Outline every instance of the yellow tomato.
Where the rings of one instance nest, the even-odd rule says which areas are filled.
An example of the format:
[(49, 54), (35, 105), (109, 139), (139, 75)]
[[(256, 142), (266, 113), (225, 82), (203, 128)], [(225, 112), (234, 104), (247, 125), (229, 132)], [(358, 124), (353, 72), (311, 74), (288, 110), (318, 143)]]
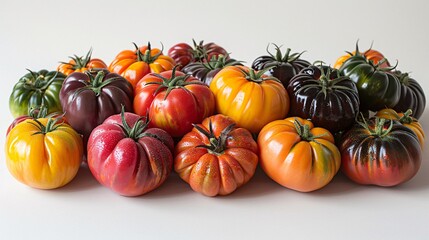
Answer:
[(272, 121), (285, 118), (289, 110), (289, 97), (281, 82), (274, 78), (262, 75), (262, 72), (255, 72), (247, 67), (235, 66), (229, 66), (220, 71), (214, 78), (210, 84), (210, 88), (215, 95), (216, 100), (217, 112), (229, 116), (236, 122), (238, 126), (248, 129), (253, 133), (257, 133), (261, 130), (263, 126)]
[(51, 189), (63, 186), (71, 181), (76, 175), (81, 163), (83, 152), (83, 144), (80, 135), (68, 125), (64, 123), (58, 124), (53, 119), (41, 118), (36, 120), (30, 119), (24, 121), (15, 126), (10, 132), (7, 137), (5, 146), (6, 160), (7, 166), (11, 174), (19, 181), (31, 187), (43, 189)]

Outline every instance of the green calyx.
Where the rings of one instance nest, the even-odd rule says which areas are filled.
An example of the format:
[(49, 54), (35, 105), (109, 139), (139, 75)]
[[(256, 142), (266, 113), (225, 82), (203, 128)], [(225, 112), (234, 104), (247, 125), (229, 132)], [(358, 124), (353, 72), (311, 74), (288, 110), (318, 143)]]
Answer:
[(206, 69), (211, 70), (222, 69), (228, 66), (241, 65), (241, 63), (243, 62), (230, 59), (228, 60), (227, 56), (221, 54), (217, 56), (215, 55), (212, 56), (211, 59), (205, 59), (208, 61), (204, 62), (201, 62), (201, 63)]
[(184, 86), (196, 84), (205, 85), (203, 82), (197, 81), (187, 81), (187, 80), (190, 76), (191, 75), (186, 75), (176, 76), (176, 70), (178, 66), (177, 64), (172, 70), (171, 77), (167, 78), (161, 75), (156, 73), (151, 74), (162, 80), (162, 82), (152, 82), (146, 83), (146, 85), (153, 84), (159, 85), (159, 87), (155, 90), (155, 94), (164, 89), (166, 89), (166, 93), (164, 97), (164, 101), (165, 100), (173, 89), (182, 89), (188, 92), (190, 91)]
[(272, 67), (265, 68), (259, 71), (255, 71), (254, 69), (250, 69), (247, 71), (243, 69), (240, 68), (240, 71), (244, 74), (246, 79), (253, 82), (261, 84), (263, 81), (269, 80), (273, 80), (278, 82), (281, 83), (280, 80), (272, 76), (264, 77), (264, 73), (274, 68), (276, 66), (270, 66)]
[(414, 118), (411, 116), (413, 112), (412, 113), (412, 109), (408, 109), (404, 114), (399, 120), (400, 123), (405, 124), (412, 124), (410, 123), (414, 122)]
[(327, 134), (313, 135), (310, 130), (310, 126), (306, 124), (303, 125), (298, 119), (294, 119), (294, 124), (296, 131), (302, 140), (307, 141), (312, 141), (318, 138), (325, 136)]
[(393, 122), (392, 120), (388, 120), (390, 123), (389, 127), (387, 128), (384, 127), (385, 123), (386, 123), (387, 119), (381, 118), (376, 117), (374, 127), (370, 127), (369, 125), (362, 114), (361, 112), (361, 117), (362, 121), (357, 121), (358, 124), (369, 132), (371, 136), (380, 137), (382, 138), (387, 136), (389, 134), (393, 127)]
[(38, 120), (34, 118), (33, 117), (33, 121), (36, 123), (30, 122), (28, 122), (38, 128), (40, 131), (33, 133), (32, 135), (42, 134), (44, 135), (55, 130), (62, 125), (62, 123), (58, 124), (58, 119), (56, 118), (49, 118), (46, 125), (44, 125)]
[(117, 124), (122, 130), (125, 136), (125, 137), (133, 139), (134, 141), (138, 141), (141, 138), (146, 136), (153, 137), (158, 138), (152, 134), (146, 133), (145, 132), (148, 126), (149, 122), (148, 117), (140, 117), (136, 122), (133, 127), (130, 127), (126, 121), (125, 116), (125, 109), (123, 105), (122, 106), (121, 115), (122, 124), (123, 125)]
[(61, 63), (69, 66), (69, 68), (75, 70), (83, 68), (85, 68), (87, 64), (88, 64), (91, 59), (92, 51), (92, 47), (88, 52), (85, 57), (81, 56), (74, 55), (73, 57), (70, 56), (69, 58), (75, 62), (75, 64), (64, 62), (59, 62)]
[(276, 53), (275, 55), (270, 52), (269, 49), (270, 44), (269, 43), (266, 49), (266, 50), (269, 55), (278, 62), (282, 62), (287, 63), (293, 62), (298, 59), (300, 58), (300, 56), (306, 51), (304, 51), (300, 53), (296, 53), (290, 54), (291, 50), (290, 48), (287, 48), (285, 53), (283, 55), (280, 48), (282, 47), (272, 43), (270, 43), (275, 46)]
[(234, 129), (235, 125), (234, 123), (230, 125), (221, 131), (219, 137), (216, 137), (213, 131), (212, 123), (210, 119), (209, 124), (209, 131), (206, 130), (200, 126), (196, 124), (192, 124), (196, 129), (207, 137), (210, 143), (207, 145), (200, 145), (196, 147), (208, 149), (207, 150), (212, 154), (218, 155), (222, 155), (226, 148), (226, 142), (231, 131)]
[(192, 56), (195, 60), (200, 61), (207, 58), (208, 57), (208, 53), (206, 48), (204, 46), (203, 40), (201, 41), (197, 44), (195, 40), (193, 39), (192, 39), (194, 47), (193, 48), (191, 51)]
[(151, 45), (149, 41), (147, 47), (147, 48), (144, 53), (140, 51), (139, 47), (133, 42), (134, 47), (135, 45), (136, 50), (137, 60), (145, 62), (149, 64), (153, 63), (161, 54), (162, 56), (162, 54), (164, 47), (162, 43), (161, 44), (162, 47), (159, 53), (153, 56), (151, 56)]
[(56, 78), (59, 73), (60, 72), (56, 72), (54, 76), (48, 80), (48, 77), (42, 74), (27, 69), (25, 70), (29, 71), (31, 77), (24, 77), (23, 79), (24, 83), (23, 87), (26, 89), (34, 91), (39, 91), (43, 92), (49, 87), (52, 82), (56, 80)]
[(46, 105), (42, 104), (42, 105), (34, 107), (30, 107), (28, 110), (28, 116), (32, 118), (33, 119), (43, 118), (47, 116), (48, 114), (48, 109)]
[(121, 78), (122, 77), (116, 77), (105, 80), (106, 72), (105, 70), (100, 70), (96, 71), (86, 71), (85, 73), (89, 78), (89, 82), (85, 82), (86, 86), (87, 87), (82, 88), (82, 90), (86, 89), (90, 89), (98, 96), (100, 95), (101, 91), (104, 87)]

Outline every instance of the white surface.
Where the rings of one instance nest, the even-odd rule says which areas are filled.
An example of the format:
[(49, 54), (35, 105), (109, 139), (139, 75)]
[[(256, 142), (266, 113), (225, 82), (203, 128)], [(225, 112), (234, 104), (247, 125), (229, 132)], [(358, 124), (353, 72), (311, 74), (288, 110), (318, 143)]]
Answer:
[[(37, 70), (43, 68), (53, 69), (72, 54), (84, 55), (90, 47), (94, 48), (93, 56), (103, 58), (108, 64), (121, 49), (132, 49), (131, 41), (141, 45), (150, 40), (155, 47), (162, 41), (166, 49), (178, 42), (191, 42), (192, 38), (215, 42), (225, 47), (236, 58), (250, 63), (255, 57), (265, 53), (265, 47), (270, 42), (284, 45), (296, 52), (308, 50), (303, 56), (311, 61), (322, 60), (331, 64), (346, 50), (353, 51), (355, 42), (359, 38), (361, 48), (366, 49), (374, 40), (374, 48), (383, 52), (391, 60), (399, 59), (399, 69), (412, 72), (412, 76), (419, 81), (428, 95), (427, 55), (429, 51), (428, 1), (261, 1), (195, 1), (184, 3), (180, 1), (93, 1), (43, 1), (2, 1), (0, 11), (0, 71), (2, 80), (0, 106), (2, 113), (0, 135), (0, 145), (4, 145), (6, 127), (13, 120), (8, 109), (8, 98), (14, 84), (26, 72), (26, 68)], [(331, 184), (319, 191), (305, 194), (286, 189), (269, 180), (260, 170), (247, 185), (227, 197), (208, 198), (194, 192), (174, 174), (157, 190), (145, 196), (134, 198), (122, 197), (99, 185), (92, 177), (87, 169), (82, 169), (72, 183), (58, 190), (44, 191), (29, 188), (16, 181), (7, 171), (4, 160), (0, 161), (0, 239), (137, 239), (387, 239), (429, 239), (429, 181), (428, 144), (426, 140), (423, 162), (420, 171), (410, 182), (394, 188), (382, 188), (356, 185), (341, 175), (337, 175)], [(427, 107), (421, 121), (425, 130), (429, 132), (429, 112)]]

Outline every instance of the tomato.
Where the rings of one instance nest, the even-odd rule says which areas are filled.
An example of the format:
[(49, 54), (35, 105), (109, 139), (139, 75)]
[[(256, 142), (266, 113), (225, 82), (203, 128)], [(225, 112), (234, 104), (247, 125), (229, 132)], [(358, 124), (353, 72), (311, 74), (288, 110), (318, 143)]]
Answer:
[(23, 115), (14, 119), (14, 121), (8, 127), (6, 135), (8, 135), (11, 130), (17, 125), (21, 122), (22, 122), (28, 119), (51, 118), (49, 117), (55, 118), (59, 118), (57, 119), (59, 123), (66, 123), (66, 121), (62, 113), (58, 112), (50, 113), (52, 114), (47, 114), (48, 110), (46, 106), (42, 105), (43, 106), (31, 107), (29, 110), (27, 115)]
[(352, 56), (358, 55), (355, 53), (359, 53), (359, 54), (364, 56), (368, 61), (372, 61), (374, 65), (376, 65), (380, 64), (381, 69), (382, 68), (386, 68), (391, 67), (389, 63), (382, 53), (376, 50), (372, 49), (372, 46), (367, 50), (364, 52), (360, 52), (359, 50), (358, 43), (356, 43), (356, 50), (352, 52), (347, 52), (347, 54), (342, 56), (337, 59), (334, 65), (335, 70), (336, 69), (340, 69), (343, 63)]
[(410, 129), (395, 121), (377, 118), (374, 118), (367, 121), (357, 124), (344, 135), (339, 147), (341, 152), (342, 160), (342, 170), (350, 179), (359, 184), (385, 186), (394, 186), (405, 182), (411, 179), (417, 172), (421, 165), (422, 155), (419, 141), (415, 133)]
[(85, 57), (80, 57), (76, 55), (72, 56), (74, 57), (69, 57), (71, 61), (67, 62), (61, 62), (57, 69), (60, 72), (66, 75), (68, 75), (74, 72), (82, 72), (94, 70), (107, 69), (107, 65), (106, 64), (103, 60), (96, 58), (91, 58), (92, 52), (92, 48), (87, 54)]
[(77, 173), (82, 159), (83, 149), (82, 139), (78, 133), (73, 130), (70, 126), (64, 123), (58, 124), (55, 119), (49, 118), (42, 118), (38, 119), (28, 119), (20, 123), (13, 128), (7, 136), (5, 145), (6, 161), (7, 166), (11, 174), (19, 181), (31, 187), (43, 189), (51, 189), (63, 186), (71, 181)]
[(270, 74), (280, 80), (286, 89), (291, 78), (297, 74), (303, 69), (311, 65), (309, 62), (300, 58), (303, 53), (290, 53), (291, 49), (287, 48), (286, 53), (282, 54), (280, 47), (274, 44), (276, 51), (275, 55), (270, 52), (267, 46), (267, 51), (268, 55), (264, 55), (259, 57), (254, 60), (252, 64), (252, 68), (259, 71), (266, 68), (272, 67), (269, 71)]
[(274, 121), (266, 125), (261, 131), (258, 137), (258, 145), (260, 148), (260, 163), (262, 168), (267, 175), (276, 182), (285, 187), (302, 192), (310, 192), (321, 188), (328, 184), (336, 174), (340, 168), (341, 158), (339, 150), (335, 145), (333, 135), (327, 130), (323, 128), (314, 127), (312, 122), (298, 117), (290, 117), (283, 120)]
[(237, 128), (233, 120), (226, 116), (220, 114), (209, 117), (203, 120), (202, 124), (196, 124), (192, 131), (186, 134), (176, 146), (174, 164), (174, 169), (185, 182), (189, 183), (193, 190), (207, 196), (225, 195), (230, 194), (250, 180), (254, 174), (258, 163), (258, 147), (250, 132), (243, 128)]
[(209, 85), (216, 74), (224, 68), (228, 66), (233, 66), (242, 65), (240, 61), (236, 61), (235, 59), (229, 59), (222, 55), (215, 56), (214, 54), (210, 61), (204, 62), (199, 62), (199, 61), (191, 63), (184, 67), (182, 70), (185, 74), (191, 75), (203, 82)]
[(217, 112), (229, 116), (236, 122), (239, 127), (245, 128), (256, 134), (261, 130), (263, 126), (272, 121), (286, 117), (289, 110), (289, 97), (284, 87), (276, 78), (263, 75), (263, 71), (256, 72), (246, 67), (236, 66), (228, 66), (222, 70), (215, 76), (210, 85), (210, 88), (215, 95)]
[(413, 111), (410, 109), (403, 113), (397, 113), (395, 110), (391, 109), (382, 109), (376, 113), (376, 117), (383, 118), (392, 120), (396, 120), (413, 131), (416, 135), (417, 136), (419, 141), (422, 148), (423, 149), (425, 137), (425, 134), (423, 128), (416, 118), (412, 117)]
[(66, 79), (60, 93), (60, 99), (64, 110), (65, 116), (70, 125), (78, 132), (83, 135), (85, 146), (88, 138), (94, 128), (103, 122), (107, 117), (121, 112), (122, 104), (128, 112), (132, 110), (133, 92), (132, 86), (127, 80), (115, 73), (110, 73), (106, 70), (100, 70), (100, 71), (80, 73), (76, 72), (69, 75)]
[(174, 137), (181, 137), (191, 130), (193, 123), (199, 123), (205, 118), (212, 115), (215, 110), (215, 103), (214, 96), (209, 87), (195, 78), (178, 71), (174, 68), (173, 70), (167, 71), (160, 74), (149, 74), (139, 81), (136, 87), (134, 102), (134, 110), (138, 115), (145, 116), (148, 114), (150, 119), (150, 127), (155, 127), (163, 129)]
[(194, 48), (186, 43), (180, 43), (173, 46), (168, 50), (168, 56), (174, 59), (178, 65), (178, 70), (180, 70), (189, 64), (195, 62), (204, 62), (208, 60), (212, 59), (213, 56), (223, 55), (227, 59), (229, 58), (229, 54), (225, 49), (218, 45), (212, 42), (205, 44), (201, 40), (198, 45), (193, 39)]
[(66, 76), (60, 72), (44, 70), (40, 70), (39, 72), (28, 71), (30, 72), (20, 78), (18, 82), (15, 85), (9, 99), (9, 108), (14, 118), (27, 114), (30, 108), (45, 105), (48, 109), (48, 113), (63, 111), (59, 99), (59, 93), (64, 80)]
[(141, 117), (132, 113), (124, 113), (123, 109), (121, 114), (114, 115), (106, 119), (103, 123), (93, 130), (90, 136), (87, 147), (88, 157), (88, 165), (95, 178), (103, 185), (124, 196), (136, 196), (145, 194), (159, 187), (167, 178), (172, 171), (174, 144), (173, 139), (166, 132), (161, 129), (155, 128), (148, 128), (147, 119)]
[(339, 70), (343, 75), (347, 76), (356, 83), (358, 89), (360, 102), (360, 110), (366, 110), (377, 111), (386, 107), (391, 108), (398, 104), (400, 97), (401, 85), (397, 77), (390, 71), (394, 68), (387, 68), (389, 69), (382, 68), (378, 65), (374, 65), (374, 63), (358, 52), (357, 54), (346, 60)]
[(130, 50), (125, 50), (120, 52), (115, 58), (109, 66), (109, 71), (119, 74), (129, 81), (134, 88), (138, 81), (146, 75), (150, 73), (160, 73), (164, 71), (171, 70), (176, 64), (174, 60), (171, 57), (163, 55), (162, 50), (156, 48), (152, 48), (150, 43), (146, 46), (139, 47), (134, 43), (133, 43), (136, 49), (134, 51)]
[(416, 119), (419, 119), (423, 113), (425, 109), (426, 104), (426, 100), (424, 92), (422, 88), (418, 82), (414, 79), (410, 77), (408, 73), (403, 73), (399, 71), (394, 71), (394, 75), (398, 78), (401, 84), (400, 91), (400, 99), (396, 105), (391, 108), (399, 112), (404, 112), (411, 108), (413, 115)]
[(328, 129), (330, 132), (335, 133), (349, 129), (354, 123), (359, 110), (359, 98), (358, 91), (354, 82), (347, 77), (343, 76), (338, 76), (338, 71), (326, 66), (311, 66), (304, 69), (298, 74), (293, 77), (289, 83), (287, 90), (290, 97), (290, 101), (291, 109), (289, 113), (290, 116), (297, 116), (306, 119), (310, 119), (314, 125), (320, 127)]

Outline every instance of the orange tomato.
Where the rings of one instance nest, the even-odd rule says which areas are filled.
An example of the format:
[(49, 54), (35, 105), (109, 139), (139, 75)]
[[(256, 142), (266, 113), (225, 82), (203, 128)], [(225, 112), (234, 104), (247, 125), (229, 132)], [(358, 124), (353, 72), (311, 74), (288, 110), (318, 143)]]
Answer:
[(262, 74), (263, 72), (256, 72), (252, 69), (241, 66), (230, 66), (223, 69), (215, 76), (210, 85), (210, 89), (215, 93), (217, 112), (231, 117), (236, 122), (239, 127), (245, 128), (256, 134), (261, 130), (263, 126), (272, 121), (285, 118), (289, 110), (289, 97), (287, 92), (279, 80)]
[(417, 135), (421, 148), (423, 148), (425, 139), (425, 134), (422, 126), (417, 119), (411, 116), (412, 115), (412, 111), (410, 109), (404, 113), (399, 113), (392, 109), (390, 109), (386, 108), (379, 111), (376, 114), (377, 117), (382, 118), (399, 121), (401, 124), (409, 128), (410, 129)]
[[(383, 54), (380, 52), (376, 50), (372, 49), (369, 49), (364, 52), (359, 52), (359, 53), (364, 55), (367, 59), (371, 61), (376, 65), (385, 58)], [(342, 56), (337, 59), (334, 65), (335, 70), (336, 69), (339, 69), (344, 62), (352, 56), (356, 55), (356, 51), (352, 51), (354, 52), (348, 52), (348, 54)], [(385, 62), (382, 62), (380, 66), (383, 68), (390, 67), (390, 65), (386, 58)]]
[(95, 58), (91, 58), (92, 52), (92, 48), (87, 54), (85, 57), (80, 57), (75, 55), (71, 57), (69, 62), (63, 62), (58, 66), (57, 71), (58, 71), (66, 75), (68, 75), (74, 72), (82, 72), (89, 71), (93, 69), (107, 69), (107, 65), (101, 59)]
[(269, 177), (283, 186), (297, 191), (306, 192), (313, 191), (321, 188), (328, 184), (339, 170), (341, 161), (341, 155), (334, 143), (334, 137), (328, 130), (318, 127), (314, 128), (312, 122), (298, 117), (292, 117), (282, 120), (274, 121), (266, 125), (261, 131), (258, 137), (258, 145), (260, 149), (260, 163), (262, 168)]
[(173, 69), (176, 64), (174, 60), (171, 57), (163, 55), (162, 50), (155, 48), (152, 49), (150, 43), (146, 46), (139, 47), (134, 43), (136, 50), (125, 50), (120, 52), (115, 58), (109, 66), (109, 71), (119, 74), (125, 78), (131, 83), (134, 89), (139, 80), (149, 73), (160, 73), (169, 70)]

